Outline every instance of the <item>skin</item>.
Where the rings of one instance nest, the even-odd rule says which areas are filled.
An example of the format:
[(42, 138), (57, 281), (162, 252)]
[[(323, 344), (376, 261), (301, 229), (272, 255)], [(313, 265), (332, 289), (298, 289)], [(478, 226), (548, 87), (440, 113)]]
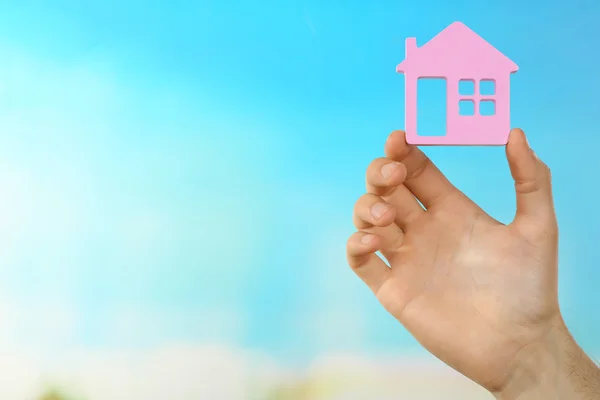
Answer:
[[(353, 220), (358, 231), (348, 240), (347, 253), (349, 265), (374, 293), (381, 304), (427, 349), (444, 362), (493, 393), (499, 399), (577, 399), (600, 398), (600, 373), (597, 367), (576, 344), (565, 325), (558, 304), (558, 227), (553, 203), (550, 170), (531, 150), (522, 130), (512, 130), (506, 150), (510, 170), (515, 182), (517, 209), (514, 221), (506, 225), (494, 219), (450, 183), (438, 168), (416, 147), (407, 145), (403, 131), (392, 132), (385, 145), (385, 158), (375, 159), (367, 169), (367, 193), (356, 202)], [(384, 256), (389, 266), (377, 255), (376, 250)]]

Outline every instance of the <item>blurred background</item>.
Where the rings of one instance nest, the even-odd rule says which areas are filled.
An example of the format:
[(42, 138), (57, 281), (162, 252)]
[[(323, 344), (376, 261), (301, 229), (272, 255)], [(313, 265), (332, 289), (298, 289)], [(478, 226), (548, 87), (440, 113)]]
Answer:
[[(552, 168), (561, 235), (560, 260), (560, 297), (565, 319), (581, 346), (596, 359), (600, 356), (600, 271), (597, 254), (600, 220), (597, 208), (600, 134), (597, 124), (600, 84), (598, 47), (600, 4), (594, 0), (323, 1), (312, 0), (248, 1), (185, 0), (25, 1), (0, 1), (0, 397), (4, 400), (237, 400), (490, 399), (487, 393), (428, 354), (378, 303), (345, 263), (345, 241), (353, 232), (352, 205), (364, 190), (364, 170), (372, 159), (382, 155), (384, 142), (390, 131), (404, 127), (404, 79), (394, 69), (404, 56), (404, 38), (415, 35), (420, 46), (456, 19), (463, 22), (520, 65), (512, 80), (512, 125), (524, 128), (535, 150)], [(503, 148), (425, 148), (450, 179), (496, 218), (509, 223), (515, 210), (513, 188)]]

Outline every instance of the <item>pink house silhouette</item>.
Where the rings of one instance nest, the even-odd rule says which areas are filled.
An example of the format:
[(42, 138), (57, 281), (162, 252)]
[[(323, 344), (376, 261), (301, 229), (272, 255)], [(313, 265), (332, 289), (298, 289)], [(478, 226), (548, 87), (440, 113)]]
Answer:
[[(510, 126), (510, 74), (519, 70), (517, 65), (461, 22), (454, 22), (423, 46), (417, 47), (415, 38), (406, 38), (406, 58), (397, 67), (397, 72), (405, 74), (405, 126), (407, 143), (419, 145), (503, 145), (507, 143)], [(417, 124), (417, 83), (419, 78), (446, 78), (446, 136), (419, 136)], [(465, 93), (459, 92), (459, 84), (470, 84), (471, 90)], [(470, 109), (467, 116), (460, 110), (463, 106)]]

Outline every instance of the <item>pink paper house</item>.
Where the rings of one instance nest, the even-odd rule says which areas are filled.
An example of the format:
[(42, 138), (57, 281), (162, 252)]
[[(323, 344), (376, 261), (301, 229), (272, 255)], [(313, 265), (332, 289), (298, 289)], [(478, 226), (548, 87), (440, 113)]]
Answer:
[[(454, 22), (423, 46), (417, 47), (415, 38), (406, 38), (406, 58), (397, 67), (397, 72), (405, 74), (406, 139), (408, 143), (418, 145), (503, 145), (507, 143), (510, 127), (510, 74), (518, 71), (518, 66), (461, 22)], [(419, 136), (417, 124), (417, 82), (419, 78), (446, 78), (446, 136)], [(459, 83), (471, 84), (471, 92), (460, 94)], [(470, 111), (469, 115), (461, 115), (460, 110), (463, 106)], [(482, 88), (489, 89), (482, 93)]]

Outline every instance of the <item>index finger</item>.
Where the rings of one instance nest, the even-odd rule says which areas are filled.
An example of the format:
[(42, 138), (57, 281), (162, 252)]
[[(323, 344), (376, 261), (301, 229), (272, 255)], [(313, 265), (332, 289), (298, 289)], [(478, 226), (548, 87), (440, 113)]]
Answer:
[(394, 131), (389, 137), (385, 145), (385, 152), (387, 157), (393, 160), (401, 162), (406, 166), (407, 174), (404, 184), (425, 207), (429, 208), (439, 202), (451, 195), (456, 194), (462, 194), (418, 147), (406, 143), (405, 132), (401, 131)]

